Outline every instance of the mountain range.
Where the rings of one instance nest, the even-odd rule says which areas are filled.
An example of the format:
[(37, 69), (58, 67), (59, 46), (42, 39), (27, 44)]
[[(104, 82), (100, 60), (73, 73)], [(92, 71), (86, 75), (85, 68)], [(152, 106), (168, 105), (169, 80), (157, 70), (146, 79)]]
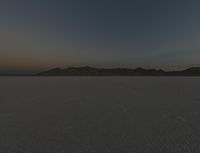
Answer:
[(138, 68), (134, 69), (124, 68), (97, 68), (86, 66), (82, 66), (84, 67), (71, 67), (63, 69), (59, 68), (56, 68), (52, 69), (42, 72), (36, 74), (36, 76), (200, 76), (200, 67), (193, 67), (180, 71), (165, 71), (161, 69), (150, 69)]

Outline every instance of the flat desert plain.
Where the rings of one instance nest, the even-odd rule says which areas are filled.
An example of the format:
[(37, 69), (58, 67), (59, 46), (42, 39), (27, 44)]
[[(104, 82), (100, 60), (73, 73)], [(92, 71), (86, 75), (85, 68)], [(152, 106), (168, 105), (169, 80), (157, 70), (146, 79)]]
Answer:
[(200, 153), (200, 77), (0, 77), (0, 152), (3, 153)]

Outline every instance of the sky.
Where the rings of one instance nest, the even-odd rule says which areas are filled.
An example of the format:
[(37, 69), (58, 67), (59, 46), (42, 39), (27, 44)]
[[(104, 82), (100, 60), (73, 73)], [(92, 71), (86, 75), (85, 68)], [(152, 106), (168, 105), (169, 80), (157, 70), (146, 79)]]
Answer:
[(0, 0), (0, 73), (31, 73), (48, 69), (55, 67), (83, 66), (87, 65), (97, 67), (123, 67), (134, 68), (138, 67), (153, 68), (176, 68), (196, 65), (200, 64), (200, 0)]

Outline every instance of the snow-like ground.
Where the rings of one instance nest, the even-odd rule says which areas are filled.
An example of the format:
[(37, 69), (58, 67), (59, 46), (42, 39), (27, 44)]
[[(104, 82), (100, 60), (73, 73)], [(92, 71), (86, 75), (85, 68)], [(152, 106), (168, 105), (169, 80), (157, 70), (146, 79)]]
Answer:
[(0, 153), (200, 153), (200, 78), (190, 77), (0, 77)]

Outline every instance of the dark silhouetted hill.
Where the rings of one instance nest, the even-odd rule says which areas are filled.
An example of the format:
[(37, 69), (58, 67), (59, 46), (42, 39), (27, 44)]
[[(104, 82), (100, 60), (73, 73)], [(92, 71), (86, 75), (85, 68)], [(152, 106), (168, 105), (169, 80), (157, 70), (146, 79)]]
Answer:
[(166, 71), (167, 75), (176, 76), (200, 76), (200, 67), (191, 67), (193, 68), (189, 68), (185, 70), (181, 71), (173, 71), (167, 72)]
[(37, 75), (42, 76), (200, 76), (200, 67), (194, 67), (181, 71), (168, 71), (153, 69), (135, 68), (137, 69), (119, 68), (97, 68), (86, 66), (82, 67), (71, 67), (64, 69), (59, 68), (55, 68), (50, 70), (38, 73)]

